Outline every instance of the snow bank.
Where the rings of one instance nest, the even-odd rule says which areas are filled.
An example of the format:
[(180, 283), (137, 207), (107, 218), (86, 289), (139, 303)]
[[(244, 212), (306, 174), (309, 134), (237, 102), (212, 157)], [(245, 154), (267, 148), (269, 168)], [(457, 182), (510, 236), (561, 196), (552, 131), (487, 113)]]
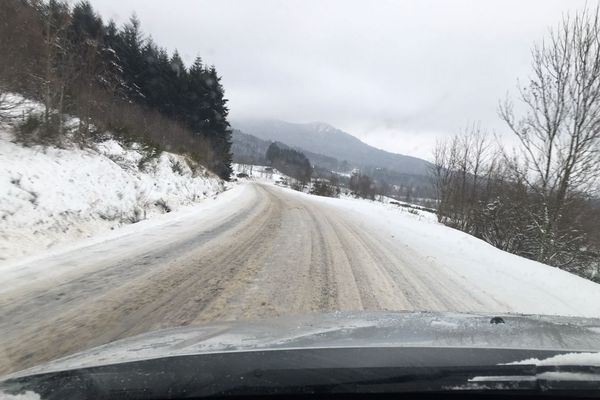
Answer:
[(142, 162), (143, 152), (134, 146), (126, 148), (114, 140), (106, 140), (89, 149), (44, 147), (39, 146), (25, 147), (12, 142), (10, 134), (5, 130), (0, 132), (0, 263), (36, 253), (60, 244), (87, 237), (150, 217), (155, 214), (169, 212), (214, 195), (223, 190), (223, 182), (200, 166), (196, 166), (182, 156), (164, 152), (158, 157)]

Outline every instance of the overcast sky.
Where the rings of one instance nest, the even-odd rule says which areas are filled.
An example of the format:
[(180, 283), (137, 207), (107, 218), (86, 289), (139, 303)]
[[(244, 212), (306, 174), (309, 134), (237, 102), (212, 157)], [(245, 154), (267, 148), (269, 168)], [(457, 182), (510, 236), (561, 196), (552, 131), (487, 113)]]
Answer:
[[(327, 122), (356, 136), (373, 146), (400, 153), (428, 157), (435, 137), (454, 133), (471, 122), (480, 121), (483, 126), (500, 133), (504, 128), (497, 116), (498, 101), (515, 90), (517, 77), (525, 81), (529, 73), (530, 47), (547, 34), (548, 28), (557, 24), (564, 13), (584, 8), (586, 0), (439, 1), (259, 0), (90, 0), (103, 17), (125, 22), (134, 11), (141, 20), (143, 30), (169, 51), (177, 48), (188, 65), (198, 55), (217, 68), (230, 101), (230, 118), (265, 118), (299, 122)], [(595, 1), (587, 0), (588, 7), (596, 5)]]

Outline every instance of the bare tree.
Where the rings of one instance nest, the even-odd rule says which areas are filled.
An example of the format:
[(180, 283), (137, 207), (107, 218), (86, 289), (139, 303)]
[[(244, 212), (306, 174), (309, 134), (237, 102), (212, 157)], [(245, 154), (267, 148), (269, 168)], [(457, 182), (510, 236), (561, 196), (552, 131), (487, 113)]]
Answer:
[(437, 217), (439, 222), (444, 222), (445, 217), (449, 215), (449, 203), (454, 189), (453, 186), (454, 173), (457, 165), (457, 142), (454, 137), (451, 141), (445, 140), (437, 140), (434, 148), (433, 157), (433, 163), (430, 172), (432, 178), (432, 182), (438, 203), (437, 210)]
[(44, 105), (44, 126), (46, 130), (46, 140), (54, 140), (48, 136), (56, 135), (60, 138), (63, 132), (63, 117), (68, 83), (72, 80), (73, 52), (70, 52), (66, 33), (70, 20), (69, 5), (53, 0), (46, 2), (36, 0), (35, 4), (43, 17), (41, 68), (32, 72), (31, 78), (38, 82), (38, 88), (40, 92), (37, 97), (41, 98)]
[(551, 264), (560, 252), (560, 242), (561, 220), (573, 194), (596, 187), (600, 170), (598, 165), (600, 145), (600, 57), (599, 18), (598, 9), (591, 11), (586, 9), (572, 17), (565, 17), (556, 30), (551, 31), (550, 38), (532, 49), (532, 66), (533, 74), (528, 84), (519, 89), (520, 105), (525, 108), (521, 116), (517, 116), (512, 102), (507, 100), (500, 108), (500, 115), (519, 142), (517, 157), (504, 157), (510, 162), (515, 179), (525, 182), (530, 190), (536, 194), (540, 205), (531, 222), (538, 233), (537, 260)]
[(519, 105), (507, 101), (500, 106), (500, 115), (519, 142), (513, 153), (501, 148), (494, 151), (486, 133), (476, 124), (459, 134), (436, 144), (431, 174), (438, 202), (438, 220), (481, 238), (501, 249), (565, 269), (589, 278), (598, 279), (600, 246), (597, 223), (589, 224), (592, 215), (597, 215), (598, 203), (592, 197), (597, 194), (600, 174), (600, 12), (585, 10), (572, 18), (566, 17), (546, 41), (532, 50), (533, 77), (519, 91)]
[(438, 201), (438, 220), (468, 232), (478, 227), (473, 226), (473, 209), (478, 205), (482, 174), (488, 162), (489, 144), (488, 134), (482, 130), (479, 124), (473, 124), (467, 128), (460, 134), (456, 135), (449, 139), (438, 141), (434, 149), (434, 159), (433, 166), (430, 172)]
[(12, 110), (17, 107), (20, 103), (15, 96), (11, 96), (11, 92), (17, 88), (23, 71), (27, 65), (26, 58), (32, 53), (22, 44), (27, 42), (33, 35), (31, 27), (32, 23), (32, 16), (28, 9), (21, 6), (21, 4), (14, 0), (6, 0), (0, 3), (0, 47), (0, 96), (0, 121), (7, 116), (7, 112)]
[(354, 172), (350, 178), (349, 184), (349, 188), (353, 193), (356, 196), (373, 200), (375, 199), (376, 192), (376, 188), (375, 183), (371, 177), (360, 172)]

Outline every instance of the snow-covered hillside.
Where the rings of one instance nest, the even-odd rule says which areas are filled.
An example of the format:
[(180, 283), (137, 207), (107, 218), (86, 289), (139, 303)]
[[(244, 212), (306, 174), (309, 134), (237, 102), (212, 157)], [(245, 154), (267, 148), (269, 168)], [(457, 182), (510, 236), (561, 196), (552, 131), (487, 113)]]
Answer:
[(0, 263), (42, 251), (70, 241), (90, 236), (150, 217), (154, 214), (169, 212), (214, 195), (223, 190), (223, 182), (212, 174), (182, 156), (165, 152), (157, 157), (141, 162), (144, 155), (136, 145), (126, 148), (116, 141), (111, 139), (95, 144), (92, 148), (82, 149), (75, 147), (63, 149), (39, 146), (27, 147), (14, 143), (7, 128), (0, 131)]

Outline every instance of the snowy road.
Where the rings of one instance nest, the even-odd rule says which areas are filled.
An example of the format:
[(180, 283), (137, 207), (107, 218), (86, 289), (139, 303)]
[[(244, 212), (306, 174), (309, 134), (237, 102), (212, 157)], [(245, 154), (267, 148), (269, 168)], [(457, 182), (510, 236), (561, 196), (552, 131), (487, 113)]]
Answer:
[[(0, 373), (18, 370), (60, 356), (147, 331), (214, 320), (249, 319), (332, 310), (391, 310), (520, 311), (508, 292), (489, 292), (490, 284), (475, 285), (468, 272), (450, 268), (422, 253), (376, 221), (357, 217), (346, 208), (334, 206), (335, 200), (323, 200), (263, 184), (243, 184), (200, 206), (197, 210), (155, 223), (135, 224), (119, 236), (81, 248), (35, 260), (17, 267), (0, 268)], [(585, 303), (590, 302), (589, 293), (600, 296), (600, 286), (574, 277), (584, 289)], [(540, 300), (550, 307), (571, 307), (566, 300), (547, 295)], [(525, 311), (535, 311), (536, 298)]]

